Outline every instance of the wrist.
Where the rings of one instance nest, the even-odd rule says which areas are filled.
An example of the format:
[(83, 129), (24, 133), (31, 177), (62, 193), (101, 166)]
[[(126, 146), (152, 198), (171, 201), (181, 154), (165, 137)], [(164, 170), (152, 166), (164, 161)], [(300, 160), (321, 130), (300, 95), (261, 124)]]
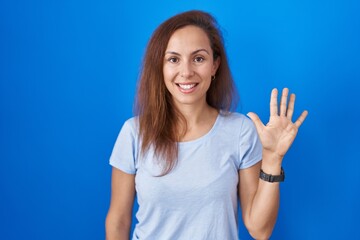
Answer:
[(265, 158), (269, 160), (269, 161), (278, 162), (282, 162), (282, 161), (284, 157), (284, 155), (279, 154), (275, 152), (271, 151), (268, 150), (263, 148), (262, 152), (263, 158)]
[(270, 152), (263, 150), (263, 154), (262, 165), (261, 167), (263, 171), (269, 174), (275, 175), (279, 175), (281, 172), (282, 163), (283, 157), (275, 153)]
[(261, 169), (268, 174), (275, 175), (279, 175), (281, 172), (281, 165), (274, 165), (262, 164)]

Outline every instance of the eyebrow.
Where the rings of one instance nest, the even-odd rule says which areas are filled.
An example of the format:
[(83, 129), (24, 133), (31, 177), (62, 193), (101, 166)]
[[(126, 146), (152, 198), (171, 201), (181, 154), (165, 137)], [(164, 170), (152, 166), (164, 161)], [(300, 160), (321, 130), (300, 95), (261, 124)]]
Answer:
[[(196, 54), (202, 51), (204, 51), (209, 55), (210, 55), (208, 51), (205, 49), (199, 49), (194, 51), (190, 54), (192, 55)], [(164, 53), (167, 54), (172, 54), (180, 56), (180, 54), (176, 52), (172, 51), (168, 51)]]

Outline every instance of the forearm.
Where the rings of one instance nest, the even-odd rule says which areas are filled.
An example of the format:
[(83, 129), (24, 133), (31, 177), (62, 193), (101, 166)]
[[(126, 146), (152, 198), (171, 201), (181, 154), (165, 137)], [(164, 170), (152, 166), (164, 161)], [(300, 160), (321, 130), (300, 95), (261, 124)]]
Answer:
[(119, 223), (116, 221), (112, 221), (110, 218), (106, 219), (106, 240), (129, 240), (130, 230), (130, 224), (125, 224)]
[(112, 231), (108, 232), (107, 230), (106, 236), (106, 240), (129, 240), (129, 233), (127, 231), (115, 230), (117, 231)]
[[(275, 225), (277, 217), (279, 206), (280, 193), (279, 188), (279, 183), (276, 182), (272, 183), (259, 179), (258, 186), (257, 190), (252, 202), (250, 210), (247, 217), (248, 221), (248, 226), (250, 234), (257, 239), (265, 239), (269, 238)], [(274, 160), (274, 158), (266, 154), (263, 154), (263, 159), (262, 163), (261, 168), (265, 173), (275, 175), (279, 175), (281, 171), (281, 160), (278, 159)]]

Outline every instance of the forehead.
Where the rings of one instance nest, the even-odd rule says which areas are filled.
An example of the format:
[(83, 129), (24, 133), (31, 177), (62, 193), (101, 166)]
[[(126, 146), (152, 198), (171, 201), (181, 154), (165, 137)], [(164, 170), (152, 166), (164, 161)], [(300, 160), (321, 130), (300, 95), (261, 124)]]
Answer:
[(183, 28), (177, 30), (172, 34), (170, 38), (167, 46), (167, 50), (178, 51), (184, 50), (182, 51), (190, 50), (190, 51), (202, 48), (206, 49), (210, 51), (211, 49), (210, 42), (208, 37), (204, 30), (198, 27), (189, 25)]

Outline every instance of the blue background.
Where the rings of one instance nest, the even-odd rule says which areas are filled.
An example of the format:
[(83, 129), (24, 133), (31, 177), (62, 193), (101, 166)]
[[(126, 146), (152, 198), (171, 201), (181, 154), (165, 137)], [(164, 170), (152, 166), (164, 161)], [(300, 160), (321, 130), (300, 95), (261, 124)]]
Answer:
[[(268, 101), (272, 87), (288, 87), (297, 94), (297, 117), (303, 109), (309, 109), (309, 114), (284, 162), (287, 178), (281, 186), (281, 205), (278, 220), (271, 239), (355, 239), (358, 235), (359, 198), (360, 194), (359, 159), (359, 120), (360, 40), (360, 2), (355, 0), (249, 1), (184, 0), (174, 1), (81, 1), (77, 0), (49, 1), (13, 1), (0, 2), (0, 115), (0, 239), (104, 239), (104, 222), (110, 199), (110, 168), (108, 161), (114, 142), (124, 121), (131, 116), (139, 68), (146, 44), (152, 32), (162, 21), (179, 12), (192, 9), (200, 9), (213, 13), (223, 28), (230, 63), (241, 98), (238, 112), (256, 111), (265, 122), (269, 116)], [(241, 239), (250, 239), (244, 227), (240, 226)]]

